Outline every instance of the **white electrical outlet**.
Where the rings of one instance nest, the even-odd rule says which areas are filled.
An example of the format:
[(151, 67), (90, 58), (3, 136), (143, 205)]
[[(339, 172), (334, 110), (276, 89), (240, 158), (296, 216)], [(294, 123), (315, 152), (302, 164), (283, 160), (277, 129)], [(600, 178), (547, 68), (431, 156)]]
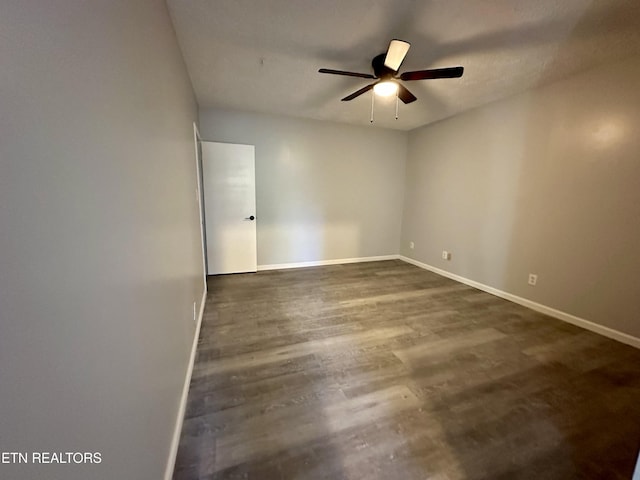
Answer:
[(193, 320), (195, 323), (196, 319), (196, 303), (194, 300), (193, 305)]
[(535, 274), (530, 273), (528, 279), (528, 284), (534, 286), (536, 285), (538, 276)]
[(415, 245), (414, 242), (409, 242), (409, 247), (410, 249), (414, 249)]
[(442, 253), (442, 259), (445, 260), (450, 260), (451, 258), (451, 253), (445, 250), (443, 250)]

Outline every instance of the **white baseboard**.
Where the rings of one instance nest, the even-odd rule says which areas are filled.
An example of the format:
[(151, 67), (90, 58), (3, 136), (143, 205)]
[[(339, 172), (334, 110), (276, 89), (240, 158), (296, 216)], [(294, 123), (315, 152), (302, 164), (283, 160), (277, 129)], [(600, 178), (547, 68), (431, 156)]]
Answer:
[(377, 256), (353, 258), (348, 258), (328, 260), (312, 261), (306, 262), (290, 263), (276, 264), (258, 265), (257, 270), (260, 271), (285, 269), (300, 268), (316, 266), (321, 266), (343, 264), (367, 262), (375, 261), (392, 260), (400, 258), (400, 256), (396, 254), (393, 255)]
[(620, 342), (640, 349), (640, 338), (615, 330), (610, 328), (553, 308), (527, 299), (466, 278), (404, 256), (400, 255), (399, 259), (406, 262), (486, 292), (555, 318), (602, 335)]
[(207, 292), (205, 284), (205, 289), (202, 296), (199, 313), (197, 320), (191, 352), (178, 411), (172, 440), (171, 444), (164, 477), (165, 480), (172, 480), (181, 434), (186, 409), (190, 383), (194, 366), (200, 330), (201, 328)]

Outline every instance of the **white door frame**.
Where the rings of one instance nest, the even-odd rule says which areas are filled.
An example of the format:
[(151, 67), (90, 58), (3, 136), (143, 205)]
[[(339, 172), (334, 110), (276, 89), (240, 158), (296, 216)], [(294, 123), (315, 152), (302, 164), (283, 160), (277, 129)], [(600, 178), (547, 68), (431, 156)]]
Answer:
[(196, 194), (199, 211), (201, 248), (202, 248), (202, 257), (203, 277), (204, 291), (207, 292), (207, 282), (206, 241), (206, 231), (204, 215), (204, 208), (203, 204), (204, 200), (202, 182), (202, 163), (200, 143), (202, 140), (199, 131), (195, 122), (193, 122), (195, 152), (196, 170)]

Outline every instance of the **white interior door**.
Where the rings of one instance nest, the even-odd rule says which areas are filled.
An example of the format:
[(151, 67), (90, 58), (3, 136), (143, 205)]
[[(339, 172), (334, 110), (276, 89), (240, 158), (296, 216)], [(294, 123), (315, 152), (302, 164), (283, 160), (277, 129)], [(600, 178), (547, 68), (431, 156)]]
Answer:
[(252, 272), (257, 271), (256, 211), (255, 194), (255, 146), (210, 142), (202, 142), (202, 154), (207, 255), (207, 274), (216, 274)]

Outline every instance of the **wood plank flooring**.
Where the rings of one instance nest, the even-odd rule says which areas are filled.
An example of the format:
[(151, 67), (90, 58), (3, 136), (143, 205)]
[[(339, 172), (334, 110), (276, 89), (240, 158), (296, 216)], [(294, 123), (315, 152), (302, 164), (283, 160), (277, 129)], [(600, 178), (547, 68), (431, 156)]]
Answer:
[(388, 261), (211, 277), (174, 480), (253, 479), (381, 479), (486, 480), (537, 479), (630, 479), (640, 444), (640, 351), (399, 261)]

